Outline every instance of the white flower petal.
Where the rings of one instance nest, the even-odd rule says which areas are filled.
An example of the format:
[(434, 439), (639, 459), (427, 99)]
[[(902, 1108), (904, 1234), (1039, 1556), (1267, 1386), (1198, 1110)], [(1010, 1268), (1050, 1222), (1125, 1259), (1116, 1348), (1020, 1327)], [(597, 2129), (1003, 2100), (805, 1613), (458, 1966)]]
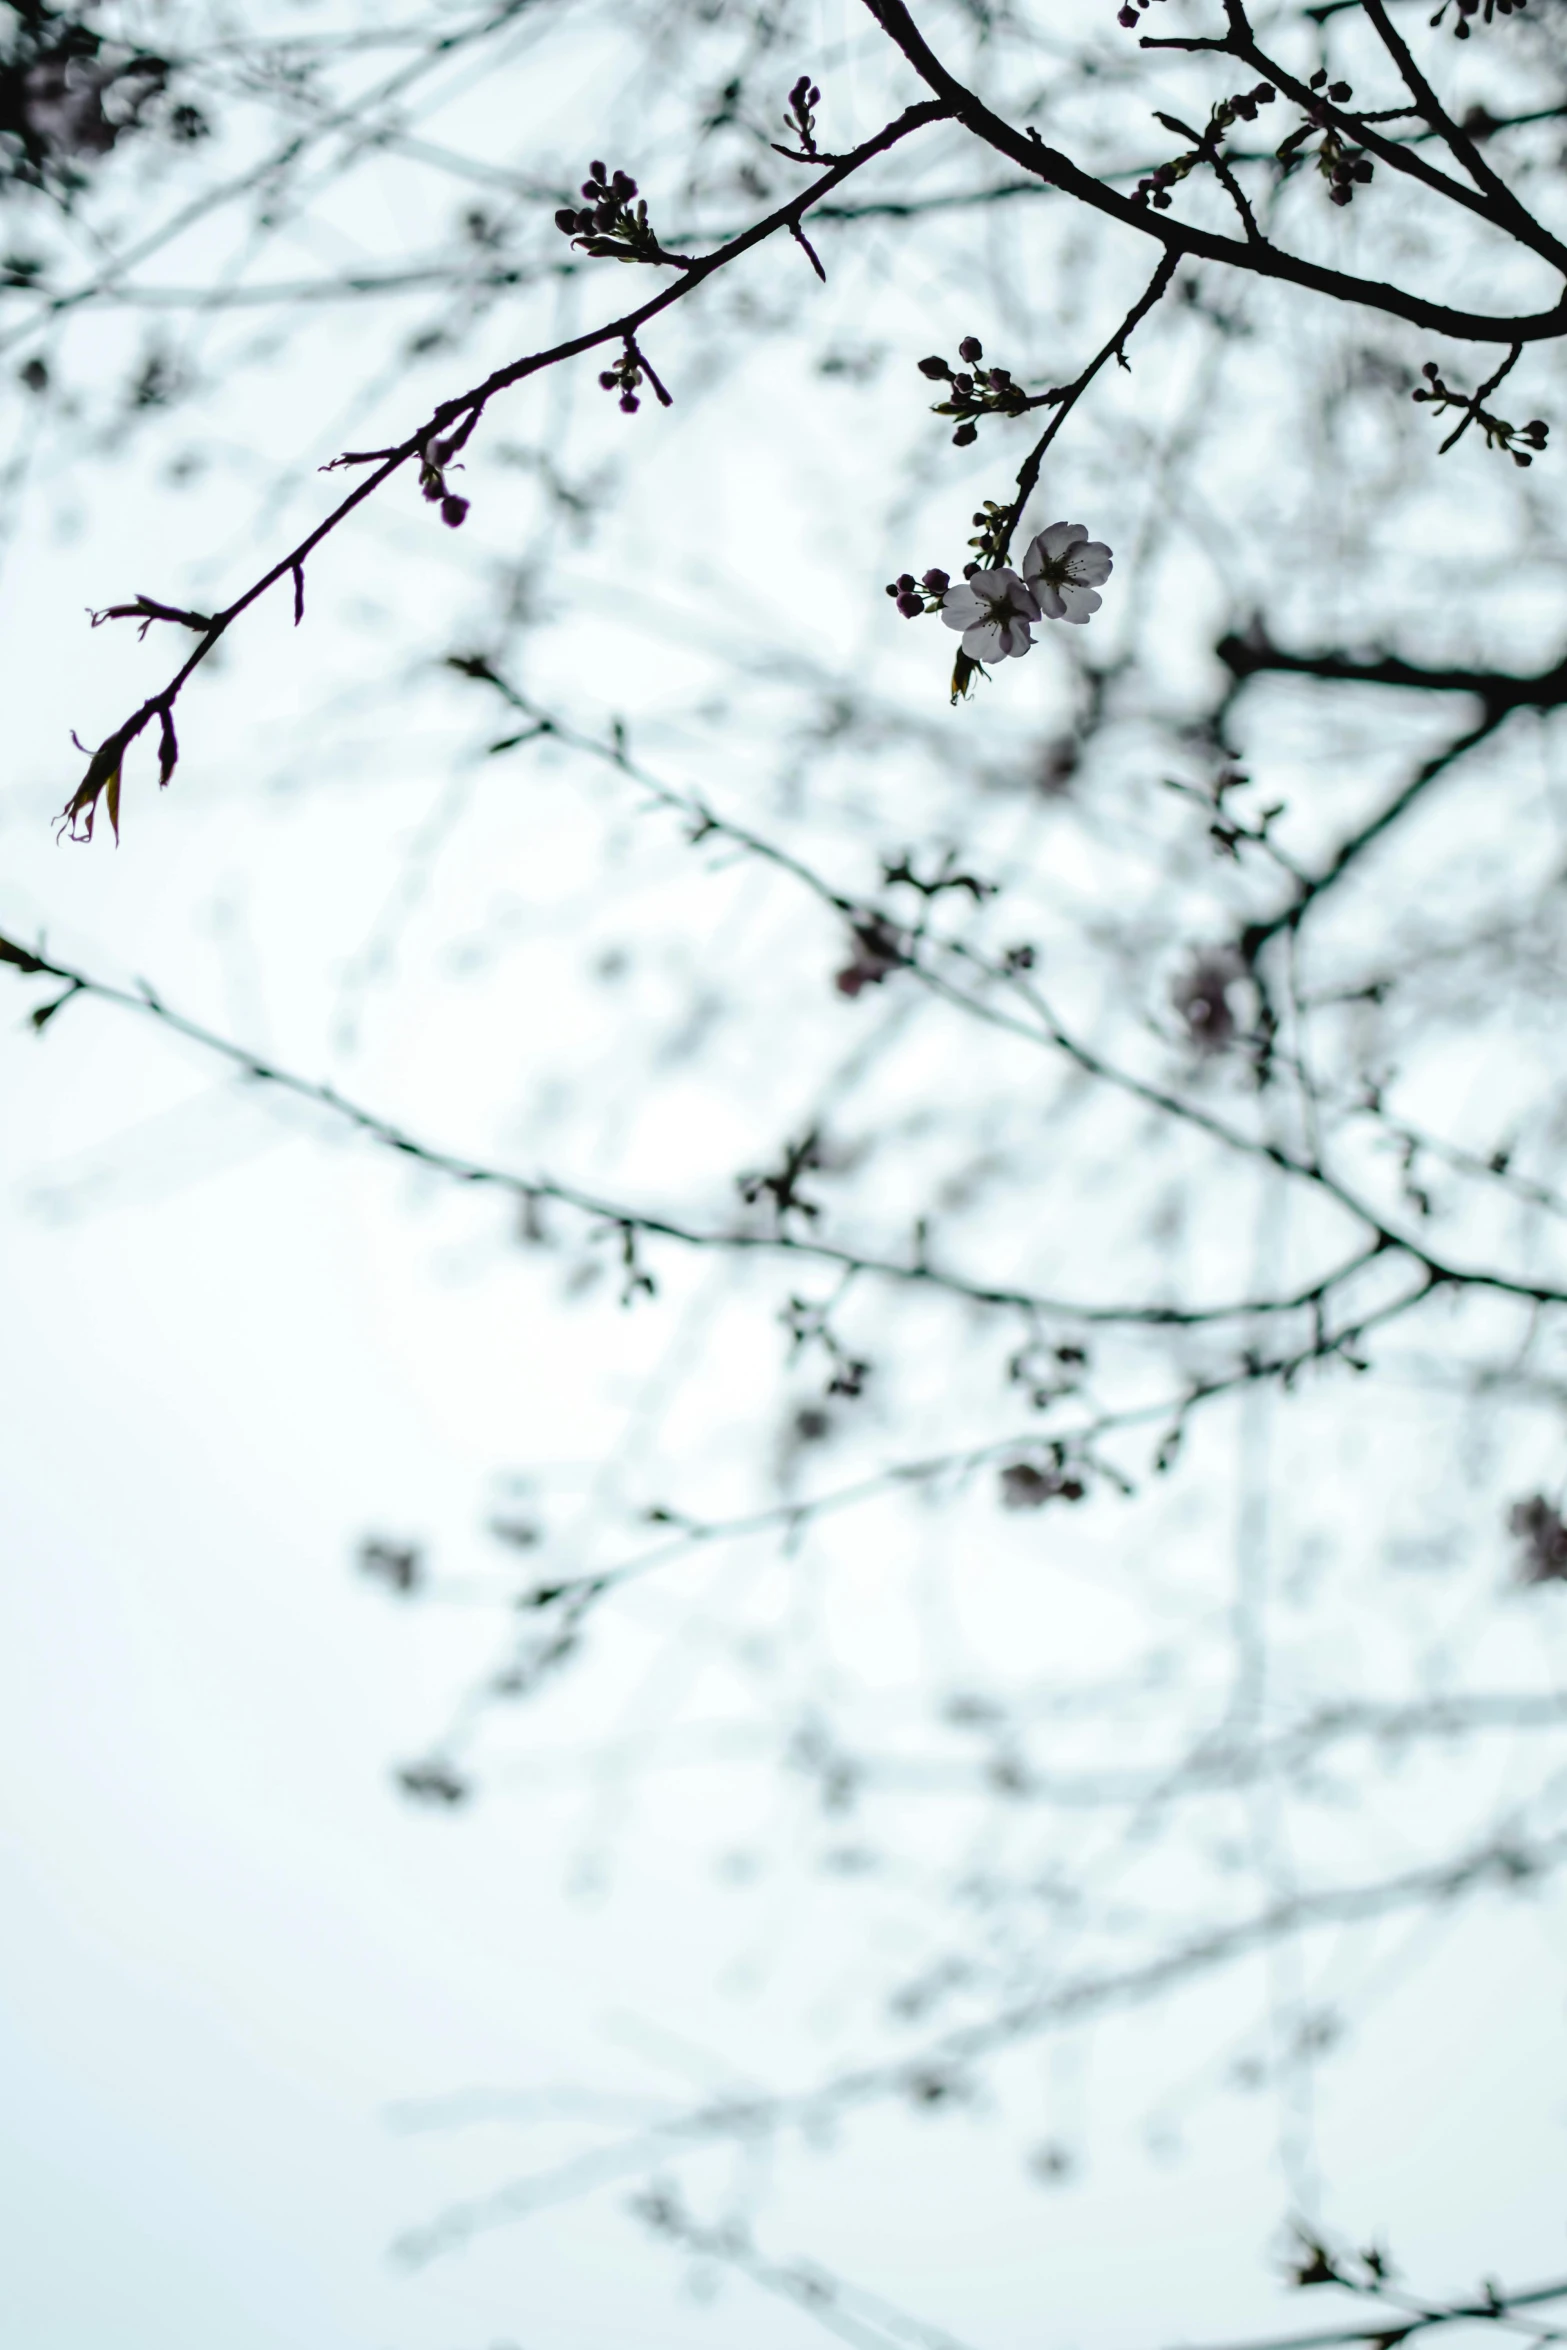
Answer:
[(1103, 599), (1091, 587), (1069, 582), (1062, 586), (1061, 597), (1064, 608), (1063, 617), (1072, 624), (1085, 624), (1093, 612), (1101, 608)]
[(1052, 524), (1039, 534), (1034, 544), (1040, 549), (1045, 560), (1053, 563), (1059, 561), (1071, 546), (1088, 537), (1086, 526), (1061, 521)]
[(1003, 630), (1000, 623), (988, 619), (980, 624), (966, 629), (962, 639), (962, 650), (973, 660), (983, 662), (993, 661), (1006, 657), (1007, 647), (1003, 640)]
[(1042, 616), (1051, 619), (1059, 619), (1063, 616), (1065, 609), (1060, 592), (1049, 582), (1041, 578), (1036, 584), (1036, 592)]
[(1028, 619), (1014, 617), (1004, 625), (1004, 650), (1013, 657), (1022, 657), (1031, 649), (1033, 640)]
[(974, 593), (967, 582), (950, 586), (943, 599), (941, 617), (946, 625), (957, 630), (965, 630), (984, 620), (988, 615), (988, 609)]
[(1087, 585), (1098, 585), (1108, 578), (1113, 568), (1111, 550), (1101, 542), (1088, 542), (1075, 547), (1066, 558), (1063, 568), (1068, 579)]

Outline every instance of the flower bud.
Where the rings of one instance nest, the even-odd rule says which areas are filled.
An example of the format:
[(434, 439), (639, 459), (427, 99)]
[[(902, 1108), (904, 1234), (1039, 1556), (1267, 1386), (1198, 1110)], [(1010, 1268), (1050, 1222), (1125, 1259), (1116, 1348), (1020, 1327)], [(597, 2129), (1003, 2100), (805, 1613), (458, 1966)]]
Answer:
[(959, 425), (952, 435), (953, 444), (957, 446), (967, 446), (977, 439), (977, 426), (969, 420)]
[(440, 507), (441, 519), (446, 526), (454, 529), (460, 527), (469, 511), (470, 503), (467, 499), (453, 494), (448, 494), (442, 498)]
[(906, 572), (898, 577), (896, 585), (900, 593), (907, 594), (913, 591), (917, 585), (913, 575)]
[(629, 414), (637, 411), (640, 405), (638, 397), (633, 391), (627, 389), (622, 393), (619, 404), (622, 411)]
[(592, 160), (590, 164), (590, 173), (593, 179), (602, 186), (606, 180), (606, 166), (602, 160)]
[(929, 356), (918, 362), (918, 371), (931, 380), (950, 379), (952, 371), (945, 360), (935, 356)]
[(905, 617), (910, 618), (920, 616), (924, 609), (922, 600), (917, 593), (907, 592), (899, 595), (897, 599), (897, 609)]
[(969, 335), (961, 341), (958, 348), (960, 358), (970, 365), (976, 364), (983, 357), (983, 348), (979, 338)]
[(923, 575), (921, 583), (928, 592), (938, 595), (945, 594), (950, 584), (949, 575), (939, 568), (932, 568)]
[(577, 225), (577, 215), (574, 209), (563, 208), (557, 210), (554, 215), (555, 225), (564, 233), (570, 234), (575, 233)]

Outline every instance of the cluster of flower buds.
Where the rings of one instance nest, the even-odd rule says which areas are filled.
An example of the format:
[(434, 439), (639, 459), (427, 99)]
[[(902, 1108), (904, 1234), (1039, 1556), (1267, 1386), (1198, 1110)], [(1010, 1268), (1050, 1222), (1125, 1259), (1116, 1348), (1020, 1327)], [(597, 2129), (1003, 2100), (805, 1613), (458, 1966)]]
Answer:
[(421, 493), (426, 501), (438, 505), (442, 521), (450, 528), (460, 527), (469, 512), (470, 501), (450, 490), (446, 476), (458, 443), (432, 438), (422, 449), (419, 478)]
[(1151, 201), (1158, 209), (1167, 209), (1171, 206), (1173, 188), (1188, 175), (1199, 158), (1193, 153), (1158, 165), (1154, 172), (1138, 181), (1131, 200), (1138, 205), (1146, 206)]
[(1118, 24), (1127, 29), (1135, 29), (1140, 20), (1139, 11), (1146, 11), (1150, 4), (1150, 0), (1136, 0), (1136, 4), (1132, 6), (1132, 0), (1126, 0), (1126, 4), (1121, 7), (1118, 13)]
[(962, 368), (956, 370), (943, 358), (931, 355), (918, 362), (919, 371), (931, 381), (944, 380), (951, 386), (951, 398), (934, 406), (932, 413), (964, 419), (952, 435), (955, 446), (969, 445), (977, 438), (977, 418), (990, 414), (1017, 416), (1036, 404), (1004, 367), (982, 368), (983, 350), (979, 337), (967, 336), (958, 347)]
[[(1439, 414), (1455, 408), (1466, 412), (1458, 431), (1465, 430), (1470, 419), (1481, 427), (1488, 447), (1503, 449), (1521, 469), (1529, 467), (1534, 460), (1530, 452), (1539, 453), (1547, 446), (1549, 425), (1538, 417), (1519, 427), (1492, 414), (1479, 405), (1480, 395), (1469, 395), (1446, 385), (1435, 362), (1427, 362), (1421, 371), (1427, 382), (1410, 395), (1416, 403), (1431, 403)], [(1443, 446), (1444, 450), (1459, 436), (1456, 431)]]
[(987, 499), (971, 518), (977, 530), (967, 543), (976, 550), (978, 560), (963, 565), (963, 576), (970, 579), (982, 568), (1003, 561), (1014, 518), (1012, 506)]
[(618, 393), (620, 410), (628, 414), (636, 413), (640, 406), (639, 390), (645, 378), (651, 385), (661, 405), (668, 407), (673, 404), (671, 397), (633, 338), (628, 338), (620, 356), (611, 366), (600, 373), (598, 381), (604, 390)]
[(555, 225), (576, 245), (594, 257), (614, 258), (627, 262), (655, 262), (667, 259), (649, 223), (645, 201), (631, 205), (638, 192), (636, 180), (620, 169), (609, 175), (604, 162), (594, 159), (580, 192), (589, 202), (582, 208), (564, 207), (555, 212)]
[(1139, 179), (1131, 201), (1144, 206), (1151, 200), (1156, 209), (1169, 209), (1172, 189), (1200, 165), (1215, 160), (1226, 135), (1237, 121), (1255, 121), (1260, 107), (1274, 102), (1278, 93), (1270, 83), (1262, 82), (1245, 92), (1235, 94), (1213, 106), (1206, 129), (1199, 135), (1169, 115), (1161, 114), (1156, 119), (1195, 142), (1190, 152), (1158, 166), (1152, 174)]
[(1318, 170), (1330, 183), (1330, 200), (1341, 207), (1351, 203), (1356, 185), (1370, 182), (1375, 168), (1370, 157), (1350, 146), (1331, 117), (1329, 106), (1344, 106), (1353, 95), (1352, 85), (1343, 81), (1329, 83), (1326, 69), (1320, 69), (1311, 77), (1310, 88), (1319, 95), (1308, 105), (1306, 122), (1288, 136), (1275, 153), (1277, 161), (1289, 165), (1297, 159), (1305, 145), (1318, 131), (1322, 134), (1317, 151)]
[(798, 141), (797, 149), (786, 148), (773, 142), (774, 151), (784, 154), (792, 160), (819, 160), (819, 152), (814, 133), (815, 116), (814, 110), (820, 103), (822, 93), (807, 74), (802, 74), (789, 93), (789, 103), (783, 118), (787, 129)]
[[(1471, 29), (1470, 20), (1483, 12), (1483, 22), (1489, 26), (1497, 14), (1506, 16), (1525, 7), (1528, 0), (1456, 0), (1456, 16), (1453, 28), (1456, 39), (1468, 39)], [(1452, 0), (1442, 0), (1442, 4), (1430, 20), (1433, 29), (1440, 26), (1447, 14)]]
[[(943, 569), (931, 568), (918, 580), (906, 572), (886, 585), (886, 594), (895, 600), (898, 611), (906, 618), (918, 617), (939, 610), (951, 583), (949, 576)], [(978, 566), (968, 566), (970, 572)]]

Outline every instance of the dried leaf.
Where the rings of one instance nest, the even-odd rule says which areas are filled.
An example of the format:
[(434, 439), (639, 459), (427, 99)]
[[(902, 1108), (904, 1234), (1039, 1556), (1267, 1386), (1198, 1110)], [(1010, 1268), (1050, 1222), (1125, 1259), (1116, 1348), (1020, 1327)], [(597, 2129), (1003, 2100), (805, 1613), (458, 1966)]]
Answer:
[(86, 773), (62, 813), (61, 821), (74, 839), (86, 842), (92, 839), (99, 798), (107, 798), (111, 823), (118, 841), (118, 814), (122, 763), (127, 741), (136, 730), (135, 726), (119, 731), (105, 740), (92, 755)]

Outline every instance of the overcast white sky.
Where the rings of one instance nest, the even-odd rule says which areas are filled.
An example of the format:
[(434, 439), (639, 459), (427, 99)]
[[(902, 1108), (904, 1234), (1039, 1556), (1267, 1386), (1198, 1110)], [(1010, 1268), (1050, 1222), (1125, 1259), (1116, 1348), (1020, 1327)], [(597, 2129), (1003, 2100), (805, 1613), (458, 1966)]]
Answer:
[[(569, 1313), (494, 1201), (451, 1194), (240, 1083), (135, 1015), (80, 1002), (38, 1038), (24, 1019), (37, 994), (5, 981), (0, 1020), (0, 2337), (27, 2350), (789, 2350), (818, 2336), (802, 2315), (730, 2278), (715, 2298), (623, 2211), (631, 2174), (410, 2269), (391, 2257), (400, 2230), (719, 2089), (802, 2087), (847, 2060), (903, 1929), (847, 1884), (823, 1891), (799, 1850), (739, 1886), (713, 1866), (726, 1838), (766, 1837), (766, 1797), (710, 1744), (643, 1784), (637, 1742), (709, 1702), (685, 1620), (649, 1599), (608, 1697), (585, 1693), (454, 1813), (409, 1806), (392, 1783), (499, 1652), (501, 1554), (482, 1526), (503, 1500), (591, 1517), (658, 1494), (675, 1439), (705, 1425), (717, 1479), (764, 1457), (734, 1441), (762, 1372), (697, 1270), (630, 1319), (597, 1297)], [(312, 469), (348, 428), (318, 400), (321, 366), (362, 367), (363, 312), (200, 410), (207, 471), (176, 492), (160, 470), (188, 430), (176, 413), (129, 462), (49, 459), (0, 573), (9, 762), (0, 803), (0, 928), (120, 979), (144, 975), (187, 1011), (448, 1141), (530, 1165), (555, 1148), (649, 1157), (667, 1186), (742, 1165), (840, 1045), (827, 930), (745, 874), (713, 874), (564, 766), (474, 768), (469, 712), (416, 671), (480, 616), (527, 508), (524, 475), (474, 456), (470, 572), (410, 493), (312, 574), (309, 627), (270, 611), (190, 701), (184, 767), (165, 801), (133, 776), (123, 846), (57, 847), (48, 821), (72, 780), (67, 726), (93, 740), (168, 653), (86, 630), (82, 607), (130, 590), (213, 596), (324, 496)], [(988, 2104), (936, 2119), (872, 2110), (824, 2146), (787, 2145), (754, 2209), (768, 2251), (814, 2255), (983, 2350), (1136, 2350), (1311, 2322), (1275, 2281), (1290, 2112), (1228, 2076), (1270, 1985), (1264, 1968), (1007, 2060)], [(1394, 1923), (1352, 1963), (1316, 1948), (1317, 1987), (1366, 2018), (1320, 2075), (1313, 2140), (1331, 2222), (1387, 2238), (1422, 2291), (1567, 2268), (1565, 1903), (1529, 1889)], [(607, 695), (590, 633), (555, 632), (537, 680), (680, 730), (716, 648), (754, 665), (804, 608), (834, 656), (876, 639), (857, 582), (884, 557), (879, 518), (846, 509), (855, 461), (826, 428), (787, 481), (757, 448), (791, 384), (766, 361), (729, 438), (678, 410), (628, 517), (572, 562), (590, 606), (638, 578)], [(750, 951), (763, 1004), (817, 986), (800, 1081), (749, 1035), (643, 1089), (690, 973)], [(899, 1621), (892, 1589), (909, 1561), (978, 1570), (993, 1538), (973, 1518), (937, 1534), (901, 1504), (809, 1571), (864, 1573), (865, 1624)], [(1433, 1589), (1409, 1602), (1422, 1633), (1555, 1682), (1557, 1627), (1512, 1613), (1495, 1633)], [(1088, 1535), (1038, 1606), (1062, 1652), (1114, 1651), (1117, 1619)], [(404, 1609), (352, 1569), (366, 1532), (428, 1543), (445, 1597)], [(374, 182), (353, 230), (395, 252), (426, 233), (416, 188)], [(1366, 1472), (1388, 1519), (1419, 1514), (1430, 1458), (1415, 1437)], [(608, 995), (590, 977), (599, 925), (646, 957), (653, 1008)], [(1077, 2166), (1046, 2188), (1016, 2158), (1043, 2116)], [(1256, 1424), (1219, 1417), (1207, 1458), (1233, 1486)], [(74, 348), (76, 366), (118, 363), (142, 327), (111, 320)], [(714, 1620), (781, 1567), (712, 1567)], [(1228, 1499), (1169, 1568), (1200, 1579)], [(1046, 726), (1065, 688), (1041, 659), (1027, 724)], [(1072, 478), (1115, 496), (1113, 444)], [(884, 838), (881, 771), (865, 779), (866, 839)], [(692, 2185), (719, 2197), (730, 2157), (701, 2156)], [(593, 1114), (552, 1104), (585, 1069)], [(698, 514), (665, 572), (661, 528)], [(341, 223), (295, 243), (343, 257)], [(1404, 1830), (1376, 1821), (1389, 1868)], [(883, 674), (915, 673), (901, 639)]]

